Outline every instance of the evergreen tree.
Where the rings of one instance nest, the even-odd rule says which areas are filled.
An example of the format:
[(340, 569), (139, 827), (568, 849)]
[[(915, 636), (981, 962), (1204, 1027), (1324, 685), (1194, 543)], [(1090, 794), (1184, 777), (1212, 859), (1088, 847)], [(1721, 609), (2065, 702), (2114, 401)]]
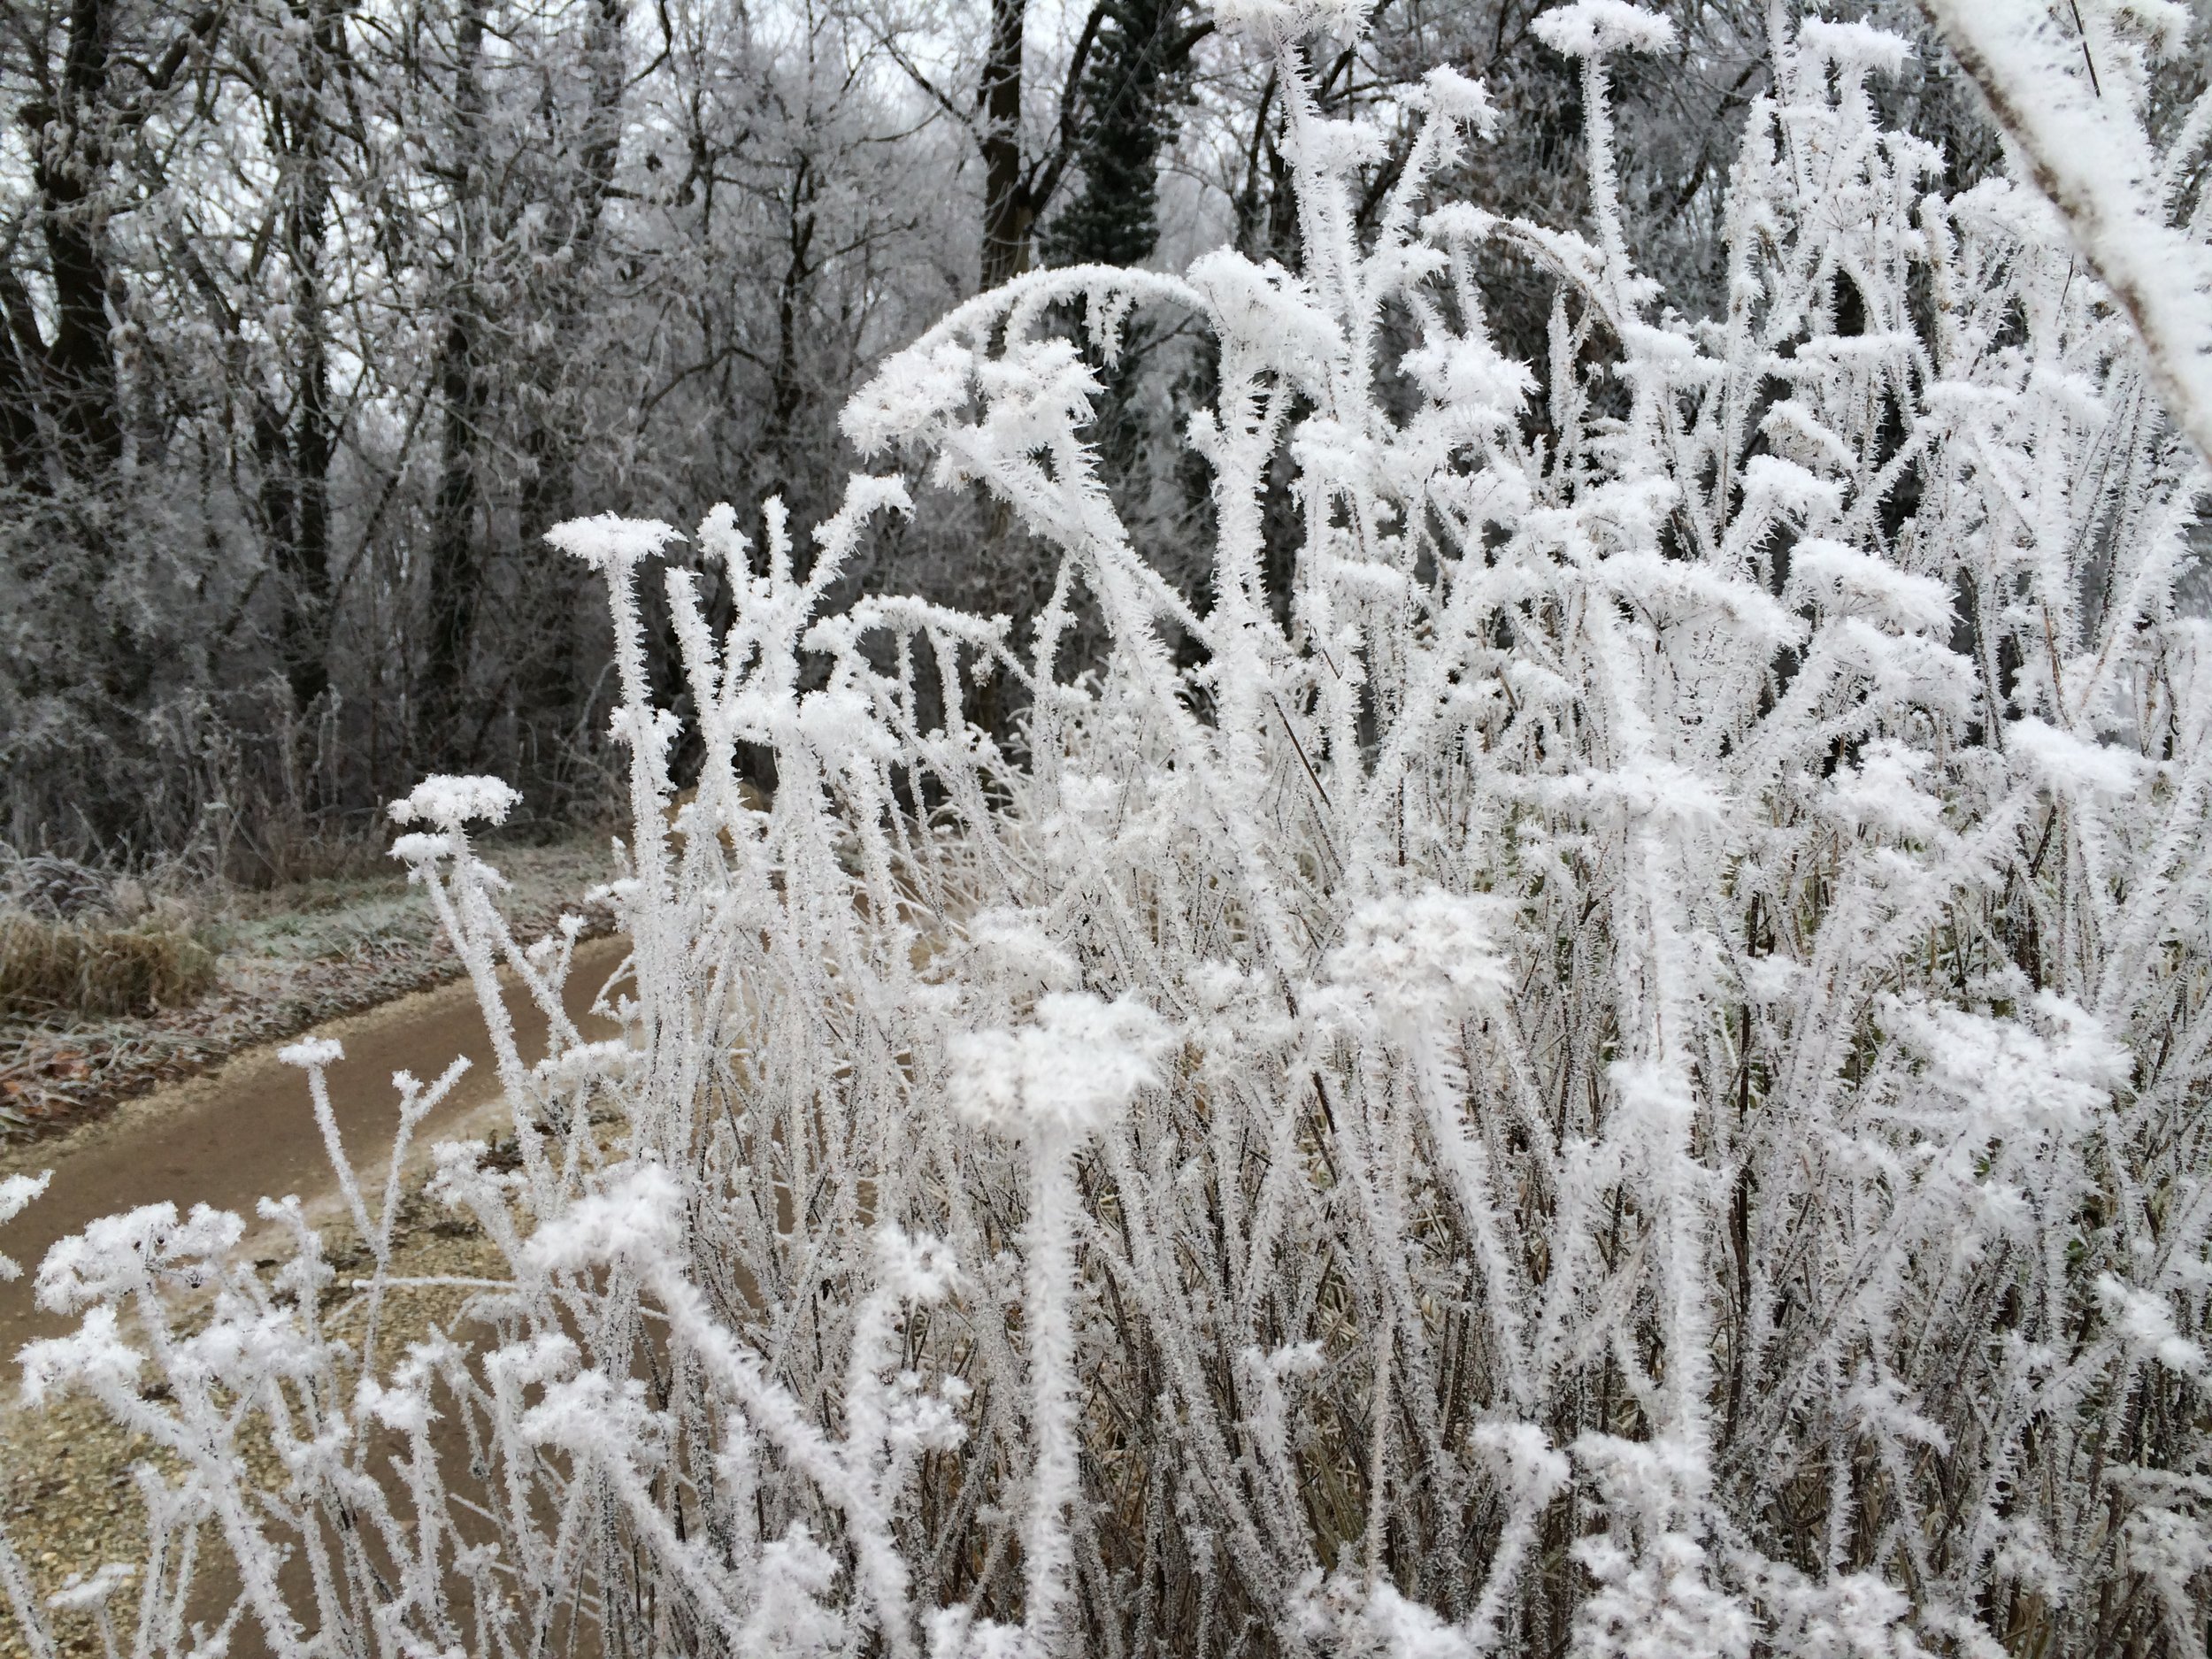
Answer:
[(1074, 157), (1082, 175), (1079, 189), (1048, 227), (1043, 239), (1046, 262), (1055, 266), (1083, 263), (1138, 265), (1150, 257), (1157, 240), (1156, 173), (1159, 151), (1172, 135), (1176, 107), (1187, 97), (1190, 52), (1201, 33), (1182, 24), (1183, 0), (1108, 0), (1097, 9), (1097, 33), (1082, 72), (1082, 120)]

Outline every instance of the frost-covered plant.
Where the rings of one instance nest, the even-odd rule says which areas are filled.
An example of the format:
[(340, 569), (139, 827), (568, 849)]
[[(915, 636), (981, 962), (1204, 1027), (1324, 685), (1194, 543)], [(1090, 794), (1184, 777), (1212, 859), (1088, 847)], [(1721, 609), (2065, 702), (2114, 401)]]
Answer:
[(2081, 254), (2125, 311), (2139, 334), (2162, 401), (2205, 455), (2212, 457), (2212, 254), (2204, 239), (2212, 204), (2200, 185), (2203, 151), (2212, 134), (2212, 101), (2200, 95), (2165, 147), (2154, 142), (2143, 122), (2155, 61), (2177, 54), (2191, 29), (2191, 12), (2178, 0), (2078, 0), (2063, 16), (2039, 0), (1921, 0), (2013, 141), (2032, 180), (2065, 219)]
[[(58, 1248), (39, 1284), (82, 1328), (26, 1354), (32, 1389), (84, 1386), (180, 1461), (143, 1479), (154, 1532), (136, 1592), (135, 1651), (183, 1652), (195, 1552), (235, 1562), (234, 1605), (281, 1653), (1213, 1654), (1906, 1655), (2201, 1651), (2212, 1568), (2206, 1096), (2212, 1085), (2212, 638), (2170, 600), (2206, 477), (2154, 399), (2131, 334), (2039, 200), (2002, 181), (1946, 197), (1932, 150), (1875, 122), (1866, 87), (1907, 49), (1868, 26), (1776, 16), (1774, 92), (1755, 104), (1730, 188), (1725, 314), (1685, 319), (1636, 271), (1615, 203), (1609, 62), (1666, 32), (1624, 0), (1575, 0), (1538, 27), (1581, 65), (1594, 223), (1583, 234), (1435, 200), (1432, 180), (1491, 119), (1480, 88), (1440, 69), (1420, 88), (1427, 121), (1364, 244), (1351, 199), (1376, 135), (1317, 113), (1306, 37), (1358, 19), (1338, 6), (1240, 0), (1233, 19), (1278, 65), (1302, 247), (1296, 273), (1216, 252), (1179, 277), (1086, 267), (1031, 275), (963, 306), (887, 365), (847, 415), (861, 448), (933, 456), (938, 483), (984, 487), (1060, 562), (1035, 635), (907, 598), (821, 607), (874, 514), (910, 510), (897, 479), (857, 477), (803, 566), (774, 501), (760, 564), (726, 508), (697, 533), (738, 595), (718, 635), (687, 571), (664, 577), (704, 762), (680, 806), (668, 764), (678, 720), (650, 700), (638, 582), (668, 527), (599, 518), (554, 533), (604, 578), (613, 610), (634, 831), (611, 896), (634, 950), (618, 993), (626, 1041), (588, 1045), (561, 1012), (570, 939), (518, 947), (466, 828), (511, 799), (491, 780), (433, 780), (396, 812), (429, 825), (401, 841), (485, 998), (520, 1164), (444, 1148), (434, 1193), (476, 1218), (510, 1264), (466, 1325), (390, 1355), (377, 1342), (396, 1194), (345, 1191), (372, 1259), (363, 1340), (326, 1335), (316, 1234), (272, 1274), (234, 1258), (235, 1217), (141, 1210)], [(1213, 481), (1212, 591), (1196, 607), (1133, 552), (1086, 448), (1095, 380), (1064, 319), (1106, 354), (1133, 306), (1179, 310), (1217, 342), (1219, 396), (1189, 429)], [(1501, 250), (1558, 274), (1548, 362), (1505, 361), (1484, 331), (1481, 273)], [(1286, 625), (1267, 587), (1265, 495), (1288, 455), (1299, 531)], [(1030, 706), (1025, 751), (1004, 753), (963, 711), (985, 675), (1017, 680)], [(553, 1021), (554, 1055), (526, 1065), (496, 995), (503, 960)], [(249, 1492), (234, 1450), (247, 1425), (274, 1439), (284, 1484)], [(1111, 642), (1094, 674), (1062, 655), (1079, 602)], [(772, 749), (780, 787), (764, 808), (736, 781), (741, 744)]]

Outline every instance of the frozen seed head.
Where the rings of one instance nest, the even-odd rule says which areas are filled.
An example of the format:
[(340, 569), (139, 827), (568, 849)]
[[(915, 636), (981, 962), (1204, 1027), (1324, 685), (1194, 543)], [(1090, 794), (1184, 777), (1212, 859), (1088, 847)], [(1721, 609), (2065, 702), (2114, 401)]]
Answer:
[(1318, 35), (1340, 38), (1364, 34), (1371, 8), (1369, 0), (1220, 0), (1214, 11), (1224, 29), (1247, 36), (1264, 50), (1278, 50), (1304, 37)]
[(954, 1251), (941, 1240), (925, 1234), (912, 1233), (891, 1223), (879, 1225), (873, 1235), (879, 1272), (885, 1287), (901, 1299), (924, 1304), (942, 1301), (959, 1288), (962, 1278)]
[(34, 1408), (52, 1396), (74, 1387), (121, 1389), (133, 1387), (145, 1357), (121, 1339), (116, 1310), (111, 1305), (91, 1307), (75, 1332), (63, 1337), (27, 1344), (18, 1356), (21, 1370), (21, 1402)]
[(480, 820), (495, 825), (503, 823), (521, 797), (513, 787), (496, 777), (436, 774), (425, 779), (407, 795), (392, 803), (388, 810), (393, 821), (401, 825), (426, 824), (449, 833), (458, 832), (466, 822)]
[(1899, 73), (1914, 55), (1911, 43), (1906, 38), (1866, 22), (1808, 18), (1801, 24), (1797, 39), (1801, 50), (1818, 61), (1846, 70), (1864, 69), (1888, 74)]
[(671, 1258), (681, 1240), (687, 1217), (687, 1197), (668, 1169), (655, 1163), (639, 1163), (614, 1172), (604, 1191), (579, 1199), (565, 1213), (544, 1224), (525, 1248), (525, 1260), (542, 1271), (572, 1271), (616, 1262), (644, 1268)]
[(658, 553), (667, 542), (684, 539), (673, 527), (659, 521), (626, 519), (611, 513), (569, 521), (546, 533), (546, 541), (578, 558), (602, 573), (623, 570)]
[(1508, 905), (1486, 895), (1453, 894), (1432, 887), (1410, 895), (1392, 895), (1362, 904), (1348, 919), (1344, 942), (1329, 954), (1327, 977), (1339, 996), (1369, 1003), (1386, 1025), (1416, 1030), (1463, 1016), (1486, 998), (1504, 994), (1511, 984), (1495, 944), (1512, 919)]
[(1668, 20), (1621, 0), (1573, 0), (1573, 4), (1554, 8), (1537, 19), (1532, 27), (1540, 41), (1565, 56), (1586, 58), (1601, 58), (1623, 50), (1655, 51), (1663, 50), (1675, 41), (1675, 27)]
[(737, 523), (734, 509), (727, 503), (718, 503), (709, 512), (698, 526), (697, 543), (705, 557), (720, 562), (731, 571), (743, 573), (751, 543)]
[(285, 1064), (306, 1069), (313, 1069), (326, 1066), (342, 1058), (342, 1044), (338, 1040), (325, 1038), (309, 1038), (291, 1044), (279, 1050), (277, 1057)]
[(49, 1169), (36, 1175), (17, 1174), (0, 1181), (0, 1222), (10, 1220), (45, 1191), (50, 1182), (52, 1171)]
[(934, 435), (946, 419), (967, 406), (974, 372), (972, 354), (961, 345), (948, 342), (926, 350), (900, 353), (848, 402), (841, 420), (846, 433), (863, 455), (874, 455), (898, 442)]
[(2171, 1302), (2166, 1295), (2148, 1293), (2108, 1273), (2099, 1275), (2094, 1286), (2096, 1296), (2130, 1352), (2139, 1359), (2152, 1361), (2170, 1370), (2200, 1379), (2212, 1376), (2212, 1364), (2202, 1348), (2181, 1333), (2176, 1323)]
[[(441, 857), (451, 856), (456, 849), (455, 838), (445, 833), (416, 832), (397, 837), (391, 849), (391, 856), (411, 867), (423, 865)], [(418, 870), (411, 870), (411, 879), (416, 879), (421, 872)]]
[(1433, 115), (1461, 123), (1486, 137), (1495, 133), (1499, 118), (1482, 81), (1471, 79), (1444, 65), (1430, 70), (1423, 79), (1416, 101), (1425, 104)]
[(1109, 1003), (1089, 993), (1055, 993), (1039, 1000), (1035, 1024), (1020, 1029), (956, 1034), (949, 1043), (952, 1103), (972, 1120), (1008, 1134), (1079, 1141), (1103, 1129), (1140, 1091), (1159, 1082), (1157, 1061), (1172, 1039), (1172, 1030), (1150, 1009), (1125, 996)]
[(236, 1214), (198, 1204), (181, 1220), (173, 1203), (163, 1202), (96, 1219), (78, 1234), (59, 1240), (50, 1248), (37, 1272), (36, 1296), (40, 1308), (65, 1315), (127, 1294), (148, 1284), (156, 1271), (182, 1271), (188, 1278), (203, 1277), (194, 1271), (222, 1256), (243, 1234), (243, 1223)]
[[(12, 1219), (46, 1190), (50, 1181), (52, 1173), (50, 1169), (36, 1175), (19, 1174), (0, 1180), (0, 1224)], [(12, 1281), (20, 1278), (22, 1270), (19, 1264), (7, 1256), (0, 1255), (0, 1282)]]

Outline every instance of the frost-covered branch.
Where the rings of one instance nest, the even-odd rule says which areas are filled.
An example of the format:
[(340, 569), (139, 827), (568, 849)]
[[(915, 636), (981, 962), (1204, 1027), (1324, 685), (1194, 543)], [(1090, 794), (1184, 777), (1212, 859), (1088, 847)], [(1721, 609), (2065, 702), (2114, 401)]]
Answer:
[[(2212, 251), (2201, 225), (2175, 224), (2168, 169), (2142, 124), (2143, 58), (2180, 50), (2190, 27), (2190, 14), (2179, 4), (2088, 4), (2067, 13), (2077, 36), (2044, 0), (1921, 0), (1927, 12), (2027, 163), (2034, 183), (2061, 214), (2087, 264), (2127, 312), (2170, 410), (2205, 457), (2212, 459)], [(2201, 145), (2200, 122), (2190, 122), (2175, 147), (2186, 150)]]

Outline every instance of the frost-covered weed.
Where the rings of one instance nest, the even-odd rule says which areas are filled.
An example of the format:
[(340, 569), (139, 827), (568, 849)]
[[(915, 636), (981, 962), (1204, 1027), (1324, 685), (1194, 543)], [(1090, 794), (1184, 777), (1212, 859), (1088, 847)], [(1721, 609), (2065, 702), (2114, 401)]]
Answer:
[[(606, 580), (615, 622), (635, 833), (612, 896), (632, 941), (623, 1044), (584, 1045), (560, 1010), (573, 931), (524, 950), (506, 933), (467, 824), (511, 803), (495, 781), (434, 780), (396, 810), (411, 859), (485, 997), (520, 1167), (445, 1148), (434, 1192), (479, 1221), (511, 1267), (468, 1326), (393, 1353), (378, 1342), (395, 1194), (345, 1189), (374, 1262), (361, 1342), (326, 1334), (320, 1241), (284, 1206), (296, 1251), (265, 1274), (236, 1259), (237, 1218), (158, 1209), (102, 1224), (49, 1257), (41, 1294), (83, 1325), (26, 1356), (33, 1391), (82, 1386), (177, 1457), (178, 1477), (144, 1476), (153, 1535), (119, 1642), (181, 1652), (195, 1560), (231, 1559), (243, 1619), (282, 1653), (1212, 1654), (1799, 1655), (2202, 1651), (2212, 1562), (2206, 1101), (2212, 1080), (2212, 639), (2170, 603), (2206, 476), (2153, 400), (2133, 337), (2037, 198), (2001, 182), (1947, 198), (1931, 149), (1875, 124), (1866, 88), (1905, 48), (1863, 25), (1784, 27), (1732, 180), (1725, 314), (1685, 320), (1637, 273), (1614, 204), (1608, 61), (1664, 32), (1621, 0), (1577, 0), (1538, 26), (1582, 67), (1594, 223), (1586, 234), (1436, 200), (1431, 184), (1491, 119), (1480, 88), (1441, 69), (1371, 245), (1356, 242), (1351, 189), (1377, 136), (1317, 112), (1305, 35), (1357, 22), (1342, 6), (1240, 0), (1233, 19), (1279, 62), (1304, 257), (1297, 273), (1216, 252), (1179, 277), (1085, 268), (1032, 275), (964, 305), (885, 366), (847, 417), (862, 448), (933, 456), (940, 484), (981, 484), (1062, 561), (1036, 635), (902, 597), (819, 609), (872, 516), (910, 507), (895, 479), (858, 477), (804, 563), (774, 502), (759, 563), (727, 509), (698, 531), (740, 595), (718, 638), (686, 572), (665, 577), (705, 762), (680, 810), (667, 766), (678, 720), (649, 700), (637, 582), (669, 528), (597, 519), (555, 534)], [(1057, 319), (1108, 352), (1133, 306), (1186, 312), (1218, 342), (1219, 396), (1189, 432), (1213, 479), (1213, 590), (1196, 608), (1132, 552), (1084, 442), (1096, 380)], [(1502, 247), (1559, 275), (1548, 363), (1506, 362), (1485, 334), (1479, 273)], [(1263, 495), (1286, 449), (1302, 517), (1287, 627), (1264, 586)], [(1031, 700), (1025, 754), (1004, 754), (962, 711), (983, 674), (1011, 677)], [(503, 963), (549, 1013), (557, 1053), (526, 1066), (495, 991)], [(288, 1484), (249, 1492), (234, 1452), (248, 1425), (273, 1437)], [(1061, 656), (1081, 595), (1112, 641), (1094, 676)], [(772, 749), (780, 787), (764, 810), (737, 784), (740, 744)]]

